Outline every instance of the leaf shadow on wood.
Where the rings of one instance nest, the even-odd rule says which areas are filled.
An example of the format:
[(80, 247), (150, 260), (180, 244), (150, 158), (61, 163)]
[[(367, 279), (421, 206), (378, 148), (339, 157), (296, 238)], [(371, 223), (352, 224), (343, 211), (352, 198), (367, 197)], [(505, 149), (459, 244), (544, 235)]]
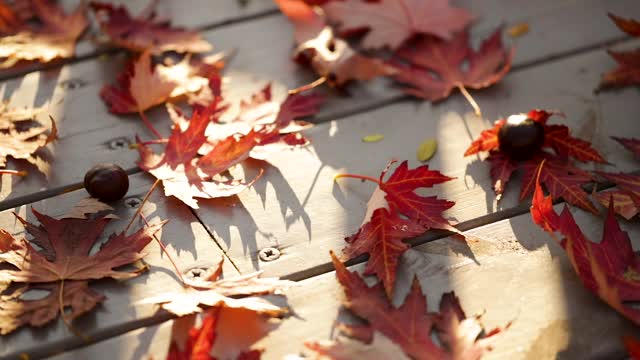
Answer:
[[(552, 238), (533, 223), (528, 213), (508, 220), (514, 238), (525, 248), (543, 256), (534, 256), (532, 252), (525, 254), (518, 266), (526, 268), (528, 263), (539, 269), (540, 275), (528, 275), (530, 283), (521, 295), (529, 298), (529, 304), (536, 307), (522, 307), (522, 311), (528, 311), (539, 315), (536, 325), (539, 329), (530, 340), (530, 346), (525, 352), (525, 359), (553, 358), (562, 359), (601, 359), (626, 358), (626, 352), (622, 343), (622, 337), (626, 335), (640, 337), (640, 330), (586, 288), (572, 267), (564, 250)], [(584, 234), (592, 241), (601, 242), (604, 219), (571, 206), (571, 211)], [(636, 250), (640, 244), (640, 224), (625, 221), (621, 226), (628, 231)], [(559, 213), (566, 204), (557, 204), (554, 208)]]

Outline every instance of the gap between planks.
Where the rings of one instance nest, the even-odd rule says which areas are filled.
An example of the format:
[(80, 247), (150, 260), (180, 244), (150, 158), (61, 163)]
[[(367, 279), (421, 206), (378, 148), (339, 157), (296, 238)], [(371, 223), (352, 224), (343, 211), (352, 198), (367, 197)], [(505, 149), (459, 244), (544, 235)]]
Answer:
[[(579, 56), (586, 53), (598, 51), (611, 46), (636, 42), (637, 39), (626, 36), (592, 45), (586, 46), (559, 54), (551, 55), (547, 57), (527, 62), (513, 66), (511, 71), (505, 76), (507, 77), (515, 73), (551, 63), (564, 60), (574, 56)], [(348, 117), (374, 111), (392, 105), (404, 102), (419, 101), (408, 95), (400, 94), (373, 104), (354, 108), (349, 110), (326, 114), (308, 120), (316, 125), (328, 122), (334, 120), (340, 120)], [(49, 189), (10, 199), (0, 202), (0, 211), (24, 205), (62, 194), (66, 192), (77, 190), (83, 187), (83, 183), (77, 182), (55, 188)], [(129, 175), (133, 175), (143, 171), (136, 167), (125, 169)], [(459, 94), (455, 94), (451, 96), (459, 96)]]

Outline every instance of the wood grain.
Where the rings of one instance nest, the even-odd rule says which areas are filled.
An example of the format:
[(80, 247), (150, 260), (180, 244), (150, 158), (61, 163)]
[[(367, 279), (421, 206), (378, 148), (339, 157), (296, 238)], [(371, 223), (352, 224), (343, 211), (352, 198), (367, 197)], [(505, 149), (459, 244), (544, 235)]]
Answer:
[[(15, 179), (10, 191), (3, 185), (4, 208), (14, 206), (56, 194), (65, 189), (79, 183), (85, 171), (98, 162), (114, 159), (123, 167), (133, 169), (138, 155), (126, 149), (126, 142), (132, 142), (136, 133), (147, 139), (151, 135), (136, 116), (118, 117), (108, 112), (97, 95), (103, 84), (114, 81), (114, 77), (122, 68), (125, 58), (124, 53), (76, 63), (50, 70), (31, 73), (24, 77), (0, 84), (2, 98), (10, 98), (15, 105), (30, 106), (48, 104), (48, 111), (59, 123), (61, 138), (53, 147), (55, 155), (49, 180), (36, 174), (25, 179)], [(479, 16), (475, 38), (486, 36), (500, 23), (529, 21), (532, 33), (518, 39), (516, 64), (526, 64), (598, 44), (619, 37), (620, 33), (604, 16), (605, 9), (621, 12), (624, 7), (631, 11), (640, 6), (639, 2), (624, 0), (606, 2), (590, 0), (586, 4), (569, 1), (557, 2), (553, 1), (535, 6), (526, 1), (519, 1), (505, 5), (499, 0), (493, 0), (484, 6), (473, 9)], [(314, 79), (309, 72), (290, 61), (291, 39), (291, 27), (284, 17), (277, 15), (223, 27), (207, 32), (206, 37), (219, 49), (238, 49), (238, 54), (230, 66), (232, 70), (254, 74), (261, 77), (283, 82), (291, 88)], [(328, 104), (318, 118), (325, 120), (383, 105), (399, 97), (398, 92), (390, 88), (387, 79), (350, 87), (351, 95), (346, 97), (331, 92)], [(565, 22), (565, 18), (572, 18), (576, 25), (585, 27), (565, 34), (550, 42), (550, 24), (544, 23), (556, 18), (556, 25)], [(152, 122), (166, 134), (169, 124), (166, 113), (161, 107), (147, 113)], [(505, 86), (499, 86), (494, 89), (478, 93), (484, 99), (505, 94)], [(602, 18), (601, 30), (591, 36), (584, 35), (593, 22)], [(585, 68), (589, 75), (588, 81), (593, 81), (597, 74), (610, 66), (603, 65), (597, 69)], [(125, 147), (113, 149), (108, 144), (115, 139), (125, 139)], [(446, 101), (434, 107), (455, 106), (452, 101)], [(590, 89), (596, 84), (584, 82), (580, 86)], [(484, 110), (490, 119), (498, 114)], [(539, 104), (526, 104), (527, 107), (545, 105)], [(454, 95), (452, 99), (459, 101), (460, 96)], [(537, 26), (536, 21), (545, 21)], [(614, 63), (603, 58), (603, 62)]]
[[(468, 231), (480, 241), (465, 247), (458, 239), (446, 238), (422, 245), (407, 252), (402, 258), (394, 303), (400, 304), (408, 291), (411, 278), (417, 276), (427, 297), (430, 310), (436, 310), (441, 294), (453, 290), (459, 297), (463, 308), (468, 316), (483, 313), (482, 321), (487, 330), (514, 321), (509, 329), (495, 338), (494, 350), (484, 358), (491, 359), (598, 359), (625, 358), (621, 340), (622, 335), (640, 336), (640, 331), (629, 321), (623, 318), (583, 287), (570, 265), (564, 252), (551, 238), (532, 223), (529, 213)], [(330, 339), (336, 322), (358, 323), (360, 322), (341, 307), (342, 291), (332, 272), (299, 282), (301, 286), (287, 291), (288, 303), (296, 314), (281, 322), (280, 326), (254, 347), (265, 349), (263, 359), (282, 359), (285, 354), (296, 354), (303, 350), (303, 341)], [(170, 339), (170, 322), (134, 331), (98, 344), (55, 357), (54, 360), (68, 360), (78, 358), (108, 359), (108, 349), (118, 349), (118, 360), (138, 359), (145, 353), (164, 359)], [(578, 209), (574, 215), (584, 232), (593, 240), (599, 241), (602, 231), (602, 220)], [(640, 248), (640, 224), (625, 222), (621, 225), (630, 235), (635, 249)], [(358, 265), (351, 268), (360, 272), (364, 266)]]
[[(151, 295), (181, 288), (170, 262), (161, 253), (158, 244), (153, 241), (146, 249), (148, 255), (144, 258), (150, 267), (148, 272), (134, 279), (124, 282), (109, 280), (93, 281), (91, 287), (108, 297), (99, 308), (74, 322), (74, 327), (81, 333), (93, 339), (98, 340), (139, 327), (154, 316), (156, 309), (151, 306), (139, 306), (136, 302)], [(185, 205), (168, 198), (156, 191), (142, 210), (149, 222), (160, 219), (170, 220), (158, 236), (164, 243), (177, 261), (180, 269), (184, 272), (196, 267), (208, 267), (217, 263), (222, 255), (219, 248)], [(18, 354), (25, 353), (32, 358), (37, 358), (75, 346), (83, 345), (83, 340), (77, 337), (66, 328), (62, 321), (57, 321), (41, 329), (22, 328), (11, 334), (0, 337), (0, 358), (5, 359), (17, 358)], [(153, 182), (152, 178), (142, 173), (131, 177), (131, 186), (126, 198), (114, 204), (115, 213), (120, 219), (111, 223), (105, 232), (105, 237), (113, 232), (122, 231), (137, 209), (125, 205), (132, 199), (142, 199)], [(63, 215), (79, 200), (88, 196), (84, 190), (80, 190), (14, 209), (18, 213), (30, 221), (35, 221), (30, 209), (32, 207), (43, 213), (56, 217)], [(17, 237), (24, 236), (23, 229), (10, 210), (0, 212), (0, 228), (10, 231)], [(227, 260), (224, 271), (228, 275), (237, 273)], [(142, 225), (142, 221), (135, 221), (133, 229)]]
[[(319, 255), (327, 253), (330, 249), (339, 250), (345, 245), (343, 238), (357, 231), (363, 219), (367, 202), (376, 184), (347, 179), (333, 183), (334, 174), (346, 172), (376, 177), (391, 159), (408, 160), (411, 167), (419, 166), (415, 151), (426, 138), (435, 138), (438, 142), (437, 154), (427, 163), (431, 167), (457, 179), (437, 186), (424, 193), (455, 201), (456, 205), (445, 214), (469, 228), (527, 211), (528, 205), (518, 202), (520, 180), (517, 176), (508, 185), (504, 198), (497, 204), (491, 187), (488, 164), (475, 157), (464, 158), (463, 154), (473, 138), (490, 125), (488, 121), (476, 118), (463, 98), (451, 98), (445, 103), (434, 105), (407, 101), (317, 126), (307, 132), (313, 141), (311, 147), (293, 152), (284, 152), (271, 157), (268, 163), (253, 163), (248, 172), (263, 166), (266, 175), (251, 188), (238, 196), (235, 206), (219, 206), (216, 201), (204, 201), (196, 213), (221, 244), (242, 272), (261, 269), (272, 275), (288, 276), (298, 279), (327, 270), (327, 258)], [(612, 65), (607, 53), (597, 50), (584, 54), (514, 73), (506, 78), (500, 86), (477, 94), (476, 98), (487, 118), (494, 119), (535, 108), (559, 109), (567, 115), (566, 119), (557, 118), (550, 121), (567, 124), (575, 135), (591, 142), (613, 166), (600, 165), (595, 168), (612, 171), (628, 171), (640, 169), (640, 163), (608, 136), (640, 136), (635, 114), (640, 110), (635, 89), (593, 95), (593, 88), (598, 82), (600, 73)], [(264, 247), (277, 247), (283, 255), (277, 260), (270, 262), (258, 261), (257, 252)], [(386, 137), (379, 143), (363, 143), (360, 138), (370, 134), (382, 134)]]

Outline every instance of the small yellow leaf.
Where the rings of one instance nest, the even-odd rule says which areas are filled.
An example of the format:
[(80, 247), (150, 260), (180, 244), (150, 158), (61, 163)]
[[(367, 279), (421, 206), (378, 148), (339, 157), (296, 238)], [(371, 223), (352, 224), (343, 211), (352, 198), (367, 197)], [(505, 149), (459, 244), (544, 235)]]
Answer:
[(528, 23), (520, 23), (510, 27), (507, 31), (508, 35), (513, 38), (522, 36), (529, 32), (529, 27)]
[(384, 135), (380, 134), (371, 134), (373, 135), (368, 135), (363, 137), (362, 140), (363, 142), (367, 143), (371, 143), (378, 142), (384, 139)]
[(428, 139), (421, 143), (417, 150), (416, 154), (419, 161), (424, 162), (432, 158), (436, 151), (437, 147), (437, 141), (434, 139)]

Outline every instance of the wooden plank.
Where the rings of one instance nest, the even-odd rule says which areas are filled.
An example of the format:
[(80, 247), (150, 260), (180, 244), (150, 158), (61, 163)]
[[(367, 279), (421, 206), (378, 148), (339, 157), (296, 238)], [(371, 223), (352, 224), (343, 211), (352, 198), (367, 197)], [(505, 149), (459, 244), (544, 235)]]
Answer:
[[(86, 170), (98, 162), (116, 159), (125, 168), (134, 169), (137, 154), (124, 148), (112, 149), (109, 145), (112, 140), (125, 139), (124, 143), (133, 141), (135, 133), (147, 138), (151, 135), (134, 116), (121, 118), (108, 113), (97, 95), (103, 84), (114, 81), (114, 75), (121, 70), (124, 60), (122, 54), (107, 58), (80, 62), (51, 70), (31, 73), (24, 77), (3, 83), (5, 97), (10, 97), (18, 105), (42, 105), (49, 101), (48, 111), (59, 121), (61, 138), (53, 147), (56, 154), (49, 181), (42, 176), (34, 175), (24, 179), (13, 179), (10, 193), (4, 185), (4, 207), (10, 207), (51, 195), (80, 182)], [(622, 11), (618, 7), (628, 5), (630, 12), (640, 3), (621, 0), (607, 2), (591, 0), (587, 5), (570, 2), (550, 2), (544, 6), (533, 6), (527, 1), (519, 1), (522, 11), (516, 13), (517, 5), (508, 5), (509, 12), (502, 16), (502, 0), (493, 0), (485, 6), (473, 10), (484, 16), (479, 24), (478, 36), (488, 34), (499, 21), (530, 21), (533, 33), (519, 39), (519, 49), (535, 48), (539, 51), (518, 51), (516, 62), (521, 64), (534, 62), (569, 51), (599, 43), (619, 36), (619, 32), (604, 22), (600, 31), (589, 37), (565, 38), (566, 33), (560, 37), (563, 41), (548, 41), (549, 35), (545, 32), (551, 25), (545, 22), (557, 19), (556, 24), (561, 24), (563, 17), (575, 19), (575, 23), (590, 26), (592, 20), (603, 17), (604, 8)], [(239, 52), (230, 68), (285, 82), (291, 88), (313, 79), (310, 74), (290, 61), (291, 39), (290, 26), (283, 16), (272, 16), (250, 22), (228, 26), (208, 32), (206, 36), (220, 49), (238, 48)], [(333, 94), (319, 118), (326, 120), (340, 114), (361, 111), (366, 108), (380, 105), (398, 97), (398, 93), (389, 87), (387, 81), (383, 80), (353, 87), (352, 96), (344, 97)], [(153, 123), (168, 123), (166, 112), (161, 107), (148, 113)], [(500, 86), (485, 93), (484, 102), (493, 95), (505, 93), (506, 87)], [(453, 101), (446, 101), (436, 107), (453, 105)], [(604, 60), (608, 65), (599, 69), (608, 68), (613, 61)], [(592, 83), (584, 82), (582, 86), (593, 87)], [(544, 21), (546, 25), (536, 25), (536, 21)], [(165, 126), (159, 126), (162, 131), (166, 131)], [(487, 113), (491, 118), (496, 114)], [(9, 184), (11, 179), (4, 181)]]
[[(527, 23), (531, 29), (529, 33), (516, 39), (505, 38), (506, 42), (515, 45), (516, 51), (513, 63), (516, 68), (559, 57), (625, 37), (606, 16), (607, 12), (627, 14), (640, 14), (640, 3), (633, 0), (589, 0), (539, 1), (517, 0), (513, 1), (495, 0), (481, 1), (461, 0), (455, 2), (460, 6), (471, 9), (478, 18), (472, 29), (472, 42), (477, 45), (503, 23), (507, 27), (514, 24)], [(293, 29), (284, 16), (272, 16), (247, 23), (233, 25), (217, 31), (207, 32), (206, 37), (221, 49), (236, 48), (238, 53), (232, 64), (233, 68), (276, 79), (294, 88), (317, 79), (312, 72), (290, 61)], [(379, 106), (402, 97), (389, 79), (378, 79), (365, 83), (355, 83), (347, 88), (348, 96), (336, 96), (336, 91), (327, 91), (331, 96), (331, 106), (323, 110), (320, 118), (325, 120)], [(253, 34), (249, 38), (244, 34)]]
[[(93, 281), (91, 287), (107, 297), (104, 304), (91, 313), (74, 321), (74, 327), (81, 333), (93, 339), (98, 340), (139, 327), (153, 317), (155, 310), (151, 307), (138, 307), (134, 303), (148, 296), (176, 289), (181, 287), (166, 256), (162, 256), (158, 245), (153, 241), (147, 248), (148, 254), (144, 260), (150, 265), (149, 272), (129, 281), (123, 282), (109, 280)], [(216, 264), (222, 255), (219, 248), (186, 206), (172, 199), (167, 199), (157, 191), (150, 199), (143, 210), (150, 222), (157, 218), (171, 220), (164, 227), (159, 236), (172, 253), (182, 271), (186, 271), (195, 267), (207, 267)], [(41, 357), (70, 347), (83, 345), (83, 341), (68, 330), (62, 321), (57, 321), (41, 329), (23, 328), (9, 335), (0, 337), (0, 358), (5, 359), (17, 358), (18, 354), (25, 353), (31, 358)], [(131, 199), (141, 199), (149, 189), (153, 181), (149, 175), (139, 174), (130, 177), (131, 186), (126, 199), (115, 204), (115, 214), (121, 219), (113, 222), (105, 232), (105, 237), (112, 232), (121, 231), (138, 208), (127, 206)], [(66, 213), (78, 200), (87, 196), (86, 191), (80, 190), (14, 209), (22, 216), (31, 221), (35, 221), (30, 211), (32, 206), (36, 209), (51, 216), (58, 217)], [(0, 228), (10, 231), (19, 237), (23, 236), (21, 224), (16, 220), (11, 211), (0, 212)], [(237, 273), (228, 261), (225, 269), (227, 274)], [(141, 222), (136, 221), (133, 228), (140, 226)]]
[[(122, 119), (106, 112), (97, 95), (102, 85), (113, 80), (122, 67), (123, 60), (120, 55), (106, 59), (95, 59), (65, 66), (58, 69), (32, 73), (23, 78), (4, 82), (6, 96), (12, 95), (19, 105), (41, 105), (50, 100), (49, 112), (60, 121), (61, 139), (54, 147), (57, 154), (50, 181), (45, 181), (44, 177), (34, 176), (21, 180), (14, 180), (11, 193), (4, 198), (8, 207), (38, 198), (24, 197), (43, 190), (50, 190), (38, 196), (49, 196), (62, 188), (79, 183), (86, 169), (98, 162), (116, 158), (126, 168), (135, 168), (136, 153), (120, 148), (113, 150), (107, 147), (111, 140), (123, 138), (130, 143), (136, 133), (144, 137), (150, 135), (138, 120), (133, 117)], [(517, 1), (522, 11), (518, 12), (515, 4), (504, 5), (500, 0), (492, 0), (487, 6), (473, 9), (482, 16), (477, 35), (487, 35), (497, 23), (529, 21), (533, 30), (531, 34), (518, 39), (517, 64), (529, 63), (619, 37), (619, 32), (603, 20), (602, 29), (592, 36), (583, 35), (592, 32), (577, 27), (570, 34), (581, 34), (573, 39), (563, 31), (559, 41), (548, 41), (551, 21), (561, 24), (568, 18), (574, 19), (575, 24), (587, 26), (601, 18), (606, 8), (620, 12), (624, 4), (632, 12), (640, 3), (624, 0), (606, 2), (591, 0), (586, 4), (550, 1), (543, 6), (533, 6), (527, 1)], [(312, 80), (310, 73), (290, 62), (291, 39), (290, 26), (283, 16), (273, 16), (245, 23), (224, 27), (206, 33), (206, 37), (220, 49), (238, 48), (239, 52), (231, 68), (282, 81), (292, 87)], [(381, 80), (351, 88), (353, 96), (341, 97), (333, 93), (319, 118), (331, 119), (338, 114), (354, 112), (398, 98), (398, 93), (389, 87), (387, 81)], [(167, 114), (161, 108), (149, 114), (153, 121), (166, 123)], [(498, 10), (507, 5), (510, 12)], [(495, 88), (485, 94), (497, 94)], [(439, 106), (450, 106), (448, 101)], [(536, 21), (544, 21), (539, 26)], [(497, 89), (506, 89), (501, 85)]]
[[(464, 158), (463, 153), (472, 141), (489, 123), (476, 118), (463, 98), (454, 98), (434, 106), (426, 103), (404, 102), (317, 126), (308, 132), (314, 143), (307, 149), (277, 154), (268, 160), (271, 165), (260, 163), (252, 164), (251, 171), (260, 166), (266, 170), (263, 178), (247, 191), (239, 195), (233, 206), (212, 201), (203, 201), (197, 215), (211, 231), (242, 272), (263, 269), (270, 275), (289, 276), (298, 279), (327, 269), (327, 258), (315, 256), (344, 246), (343, 238), (356, 232), (364, 216), (367, 202), (375, 185), (345, 178), (334, 184), (334, 174), (346, 172), (377, 177), (390, 159), (408, 159), (411, 167), (419, 165), (415, 153), (419, 144), (428, 137), (438, 139), (438, 152), (429, 162), (430, 167), (458, 179), (440, 185), (425, 193), (454, 201), (456, 205), (445, 214), (461, 223), (464, 228), (476, 226), (527, 211), (527, 203), (519, 204), (519, 177), (513, 179), (500, 203), (496, 204), (489, 174), (489, 165), (473, 157)], [(505, 79), (501, 86), (477, 94), (476, 98), (487, 118), (494, 119), (535, 108), (561, 109), (568, 117), (551, 121), (567, 124), (575, 135), (590, 141), (614, 166), (597, 165), (598, 169), (613, 171), (636, 171), (640, 165), (630, 154), (608, 136), (640, 136), (636, 115), (640, 109), (635, 89), (593, 95), (593, 89), (599, 81), (600, 73), (611, 66), (611, 61), (605, 51), (598, 50), (515, 73)], [(283, 253), (276, 261), (260, 262), (256, 254), (265, 247), (276, 247)], [(376, 143), (362, 143), (362, 136), (375, 133), (385, 135), (384, 141)]]
[[(468, 231), (481, 240), (467, 248), (457, 239), (445, 238), (412, 249), (403, 256), (394, 302), (397, 306), (404, 300), (412, 277), (417, 275), (428, 298), (429, 309), (436, 311), (441, 294), (453, 290), (460, 298), (462, 306), (468, 316), (483, 312), (482, 321), (486, 329), (504, 325), (513, 320), (511, 328), (495, 338), (494, 349), (485, 359), (546, 359), (558, 357), (576, 359), (626, 358), (621, 339), (623, 335), (640, 336), (640, 330), (584, 288), (571, 267), (564, 252), (551, 238), (532, 223), (529, 213)], [(341, 308), (343, 291), (331, 272), (299, 282), (300, 287), (290, 289), (287, 293), (288, 302), (296, 315), (283, 320), (279, 327), (258, 343), (255, 348), (265, 348), (263, 359), (282, 359), (285, 355), (303, 351), (303, 341), (330, 339), (336, 321), (352, 323), (358, 321)], [(57, 356), (53, 360), (67, 360), (80, 358), (113, 359), (113, 349), (118, 349), (117, 359), (139, 359), (148, 354), (161, 359), (165, 357), (170, 340), (170, 322), (134, 331), (98, 344)], [(602, 219), (596, 219), (582, 210), (573, 211), (585, 234), (598, 241), (602, 230)], [(640, 247), (640, 225), (636, 222), (623, 222), (622, 227), (628, 231), (636, 249)], [(364, 266), (358, 265), (351, 268), (361, 271)], [(328, 258), (328, 253), (315, 256)]]

